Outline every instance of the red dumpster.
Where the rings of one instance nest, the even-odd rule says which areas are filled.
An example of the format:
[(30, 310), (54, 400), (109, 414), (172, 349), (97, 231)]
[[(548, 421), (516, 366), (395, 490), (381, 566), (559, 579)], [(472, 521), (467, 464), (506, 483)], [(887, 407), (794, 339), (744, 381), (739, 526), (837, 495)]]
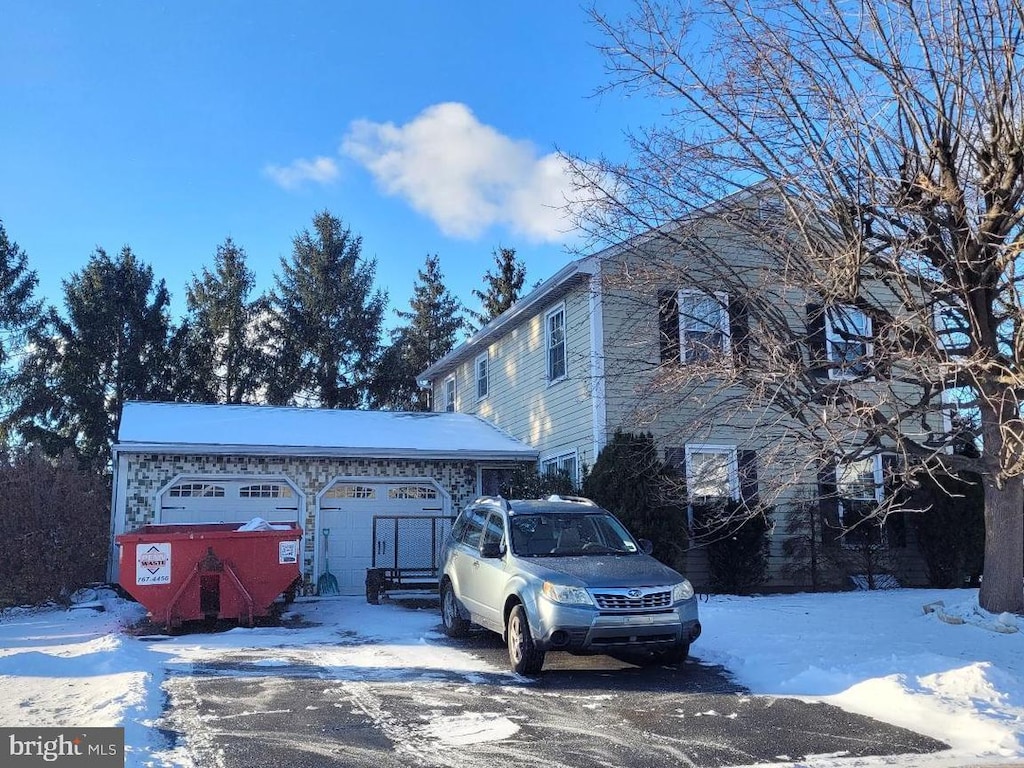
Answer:
[(185, 621), (209, 618), (234, 619), (250, 627), (256, 618), (267, 615), (274, 601), (300, 574), (299, 556), (302, 531), (295, 522), (274, 523), (271, 530), (238, 530), (240, 523), (169, 525), (147, 525), (133, 532), (118, 535), (120, 584), (149, 611), (154, 622), (173, 628)]

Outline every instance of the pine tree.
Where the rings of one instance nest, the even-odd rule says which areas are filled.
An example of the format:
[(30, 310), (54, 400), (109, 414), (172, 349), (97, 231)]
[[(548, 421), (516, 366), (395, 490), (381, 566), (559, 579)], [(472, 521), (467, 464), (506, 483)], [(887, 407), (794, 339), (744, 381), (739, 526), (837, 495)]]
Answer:
[(396, 315), (406, 323), (392, 331), (392, 342), (381, 357), (373, 393), (374, 404), (380, 407), (402, 410), (428, 410), (429, 404), (426, 394), (417, 386), (416, 375), (449, 352), (455, 347), (458, 334), (465, 324), (462, 305), (446, 288), (437, 255), (427, 255), (424, 269), (419, 270), (408, 311), (397, 310)]
[(3, 224), (0, 220), (0, 413), (5, 413), (12, 403), (8, 402), (10, 369), (10, 364), (24, 346), (26, 335), (33, 324), (39, 321), (41, 314), (41, 305), (33, 296), (38, 282), (35, 272), (29, 269), (27, 256), (16, 243), (9, 240)]
[(192, 401), (236, 404), (256, 401), (263, 381), (263, 345), (257, 334), (258, 322), (265, 308), (265, 299), (250, 299), (256, 278), (246, 263), (246, 252), (229, 238), (217, 247), (213, 271), (204, 268), (201, 276), (194, 276), (188, 287), (186, 296), (188, 316), (176, 332), (172, 347), (176, 361), (175, 394), (177, 398)]
[(475, 326), (470, 326), (474, 332), (510, 308), (520, 297), (526, 277), (525, 265), (516, 257), (515, 248), (498, 247), (492, 253), (497, 270), (493, 273), (489, 270), (485, 273), (484, 280), (487, 286), (485, 292), (475, 288), (471, 293), (481, 301), (482, 312), (469, 311)]
[(19, 399), (9, 421), (27, 442), (38, 444), (49, 455), (59, 455), (69, 448), (75, 451), (83, 465), (100, 472), (107, 467), (110, 446), (116, 437), (123, 403), (135, 399), (163, 400), (169, 396), (168, 377), (169, 295), (163, 281), (156, 282), (151, 267), (140, 262), (126, 245), (115, 259), (98, 248), (82, 271), (73, 274), (64, 282), (64, 313), (50, 307), (43, 322), (31, 332), (29, 349), (13, 382)]
[(377, 261), (361, 258), (362, 239), (326, 210), (314, 216), (312, 233), (307, 230), (294, 237), (291, 259), (281, 258), (281, 271), (270, 299), (269, 350), (271, 368), (267, 383), (268, 401), (277, 404), (310, 405), (329, 408), (354, 408), (367, 404), (369, 384), (378, 350), (380, 329), (387, 295), (373, 288)]

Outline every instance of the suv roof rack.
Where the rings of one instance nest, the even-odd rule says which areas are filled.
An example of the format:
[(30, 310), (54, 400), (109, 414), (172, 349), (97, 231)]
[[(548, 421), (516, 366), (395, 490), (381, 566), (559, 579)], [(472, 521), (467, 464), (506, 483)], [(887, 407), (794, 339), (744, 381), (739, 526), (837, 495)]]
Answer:
[(511, 508), (510, 502), (500, 495), (494, 496), (482, 496), (477, 498), (472, 504), (487, 504), (497, 506), (508, 512)]
[(568, 496), (556, 494), (552, 494), (545, 500), (552, 502), (557, 502), (561, 501), (565, 502), (576, 503), (595, 507), (599, 506), (595, 502), (587, 498), (578, 496)]

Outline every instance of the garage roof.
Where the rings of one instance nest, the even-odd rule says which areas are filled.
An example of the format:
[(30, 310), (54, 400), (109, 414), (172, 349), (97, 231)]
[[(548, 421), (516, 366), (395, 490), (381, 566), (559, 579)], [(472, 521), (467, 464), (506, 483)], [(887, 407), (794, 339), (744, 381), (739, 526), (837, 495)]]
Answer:
[(382, 458), (537, 459), (538, 451), (477, 416), (457, 413), (389, 412), (260, 406), (130, 402), (123, 407), (115, 452), (148, 452), (330, 456), (349, 456)]

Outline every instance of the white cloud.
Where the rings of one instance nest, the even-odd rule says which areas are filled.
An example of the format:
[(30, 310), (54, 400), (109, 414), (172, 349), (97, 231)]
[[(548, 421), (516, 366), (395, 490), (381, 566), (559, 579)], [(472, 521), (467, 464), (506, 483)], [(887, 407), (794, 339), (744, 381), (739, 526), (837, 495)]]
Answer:
[(335, 161), (329, 157), (319, 156), (311, 160), (298, 159), (285, 166), (269, 165), (264, 168), (264, 173), (285, 190), (293, 190), (308, 182), (320, 184), (327, 184), (336, 180), (339, 174), (339, 170)]
[(502, 225), (533, 241), (559, 241), (567, 239), (571, 226), (565, 209), (566, 201), (574, 196), (569, 166), (555, 153), (541, 156), (530, 142), (513, 139), (480, 122), (464, 103), (443, 103), (429, 107), (405, 125), (358, 120), (352, 123), (342, 145), (341, 151), (368, 169), (385, 193), (405, 199), (418, 211), (430, 217), (446, 235), (473, 239), (493, 225)]

